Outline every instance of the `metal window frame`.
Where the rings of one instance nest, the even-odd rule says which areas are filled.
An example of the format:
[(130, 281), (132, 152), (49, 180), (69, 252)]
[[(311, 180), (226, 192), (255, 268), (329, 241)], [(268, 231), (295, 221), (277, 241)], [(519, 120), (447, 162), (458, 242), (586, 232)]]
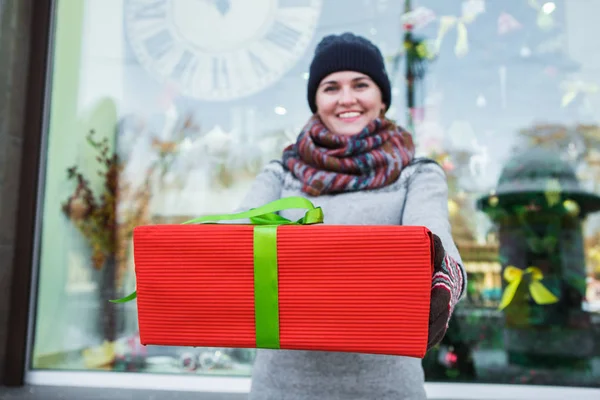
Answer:
[(16, 220), (15, 245), (9, 298), (10, 304), (7, 321), (8, 327), (5, 356), (5, 370), (2, 383), (7, 386), (22, 386), (25, 381), (25, 375), (29, 365), (29, 340), (35, 317), (35, 303), (34, 298), (37, 276), (37, 266), (38, 230), (40, 213), (39, 195), (43, 181), (41, 177), (45, 163), (45, 136), (47, 116), (47, 94), (50, 84), (51, 43), (54, 0), (30, 0), (32, 10), (29, 25), (29, 58), (27, 68), (28, 76), (23, 117), (23, 137), (17, 212)]
[[(19, 204), (17, 214), (18, 221), (10, 298), (11, 302), (8, 321), (9, 327), (6, 350), (6, 371), (3, 383), (7, 386), (35, 385), (88, 387), (210, 392), (215, 393), (236, 393), (245, 398), (251, 383), (251, 378), (198, 376), (164, 374), (80, 371), (52, 371), (30, 370), (31, 345), (35, 326), (39, 239), (42, 213), (42, 194), (44, 190), (44, 180), (48, 118), (48, 105), (51, 89), (54, 13), (57, 0), (34, 0), (30, 27), (30, 57), (28, 67), (28, 80), (24, 118), (23, 152), (28, 157), (22, 157), (20, 169)], [(475, 383), (441, 383), (427, 382), (426, 387), (429, 399), (464, 399), (523, 400), (544, 398), (548, 400), (561, 400), (573, 397), (583, 400), (600, 399), (600, 389), (550, 386), (514, 385)]]
[[(213, 393), (239, 395), (240, 400), (247, 398), (251, 383), (251, 379), (247, 377), (223, 377), (176, 374), (159, 374), (116, 372), (41, 371), (33, 371), (28, 374), (28, 383), (35, 385), (50, 386), (70, 386), (100, 388), (142, 389), (159, 391)], [(428, 399), (495, 400), (563, 400), (573, 398), (580, 400), (600, 400), (600, 389), (571, 387), (469, 383), (441, 383), (427, 382), (425, 386)]]

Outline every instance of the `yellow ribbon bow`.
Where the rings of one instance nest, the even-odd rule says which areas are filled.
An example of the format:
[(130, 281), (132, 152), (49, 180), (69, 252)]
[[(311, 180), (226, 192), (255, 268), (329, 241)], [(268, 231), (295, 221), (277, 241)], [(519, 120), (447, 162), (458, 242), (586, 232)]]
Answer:
[(561, 89), (563, 90), (564, 94), (561, 101), (561, 106), (564, 107), (568, 106), (579, 95), (587, 97), (592, 95), (597, 94), (600, 89), (599, 85), (593, 82), (587, 82), (580, 80), (572, 80), (561, 83)]
[(448, 31), (455, 26), (457, 31), (457, 38), (455, 46), (455, 52), (456, 56), (461, 57), (467, 54), (469, 47), (467, 24), (469, 24), (475, 20), (476, 15), (472, 14), (465, 14), (461, 17), (453, 16), (443, 16), (439, 18), (440, 23), (437, 36), (435, 43), (436, 54), (439, 54), (442, 42)]
[(510, 284), (505, 288), (499, 308), (499, 310), (503, 310), (505, 308), (511, 303), (522, 280), (524, 275), (527, 274), (531, 275), (531, 281), (529, 284), (529, 291), (534, 301), (538, 304), (543, 305), (556, 303), (559, 299), (540, 282), (543, 278), (543, 274), (538, 267), (531, 266), (523, 270), (522, 270), (511, 265), (504, 270), (503, 277)]

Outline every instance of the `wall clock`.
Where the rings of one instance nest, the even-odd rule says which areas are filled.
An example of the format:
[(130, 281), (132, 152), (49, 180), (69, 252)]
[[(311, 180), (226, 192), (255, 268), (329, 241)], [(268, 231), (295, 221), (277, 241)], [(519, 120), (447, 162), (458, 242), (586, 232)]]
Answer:
[(125, 4), (125, 25), (127, 37), (135, 56), (148, 73), (162, 83), (170, 82), (176, 85), (182, 93), (201, 100), (212, 101), (226, 101), (252, 95), (274, 83), (290, 70), (303, 55), (313, 38), (321, 12), (322, 0), (127, 0)]

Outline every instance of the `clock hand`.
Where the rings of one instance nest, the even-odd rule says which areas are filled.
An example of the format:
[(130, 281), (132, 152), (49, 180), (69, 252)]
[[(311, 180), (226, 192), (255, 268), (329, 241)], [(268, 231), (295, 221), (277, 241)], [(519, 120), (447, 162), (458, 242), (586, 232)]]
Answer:
[(229, 11), (231, 4), (230, 0), (213, 0), (214, 4), (221, 14), (221, 15), (225, 15)]

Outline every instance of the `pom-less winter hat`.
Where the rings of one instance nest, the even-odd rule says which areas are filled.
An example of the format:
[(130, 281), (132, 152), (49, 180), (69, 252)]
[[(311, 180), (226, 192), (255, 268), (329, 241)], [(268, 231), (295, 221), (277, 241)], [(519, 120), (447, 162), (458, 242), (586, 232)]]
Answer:
[(323, 38), (316, 48), (314, 56), (310, 66), (307, 93), (308, 103), (313, 114), (317, 110), (315, 98), (318, 87), (323, 78), (332, 73), (340, 71), (356, 71), (367, 75), (377, 84), (381, 91), (383, 103), (389, 108), (391, 101), (391, 85), (385, 67), (383, 56), (378, 48), (366, 38), (349, 33), (344, 33), (340, 35), (329, 35)]

